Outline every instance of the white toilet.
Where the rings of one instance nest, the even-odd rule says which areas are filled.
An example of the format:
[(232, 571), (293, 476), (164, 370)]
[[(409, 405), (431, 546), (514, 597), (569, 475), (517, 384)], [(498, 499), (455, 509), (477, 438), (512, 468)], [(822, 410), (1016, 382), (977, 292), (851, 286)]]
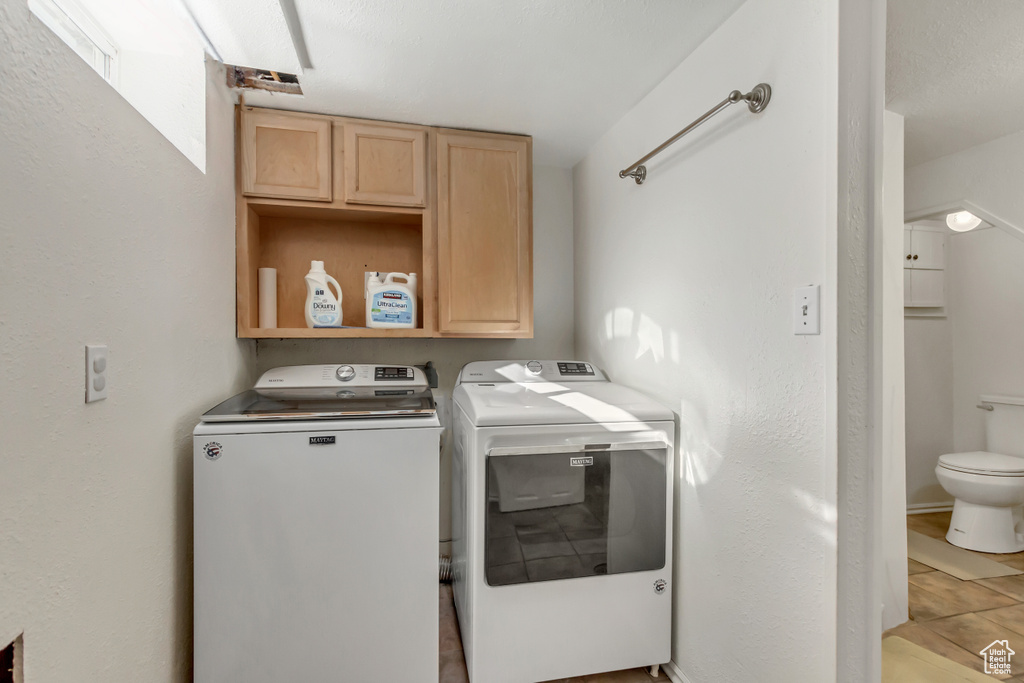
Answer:
[(952, 544), (966, 549), (990, 553), (1015, 553), (1024, 550), (1024, 525), (1022, 521), (1024, 507), (1024, 397), (982, 396), (979, 408), (985, 410), (986, 451), (955, 453), (940, 456), (936, 471), (939, 482), (955, 499), (953, 514), (946, 539)]

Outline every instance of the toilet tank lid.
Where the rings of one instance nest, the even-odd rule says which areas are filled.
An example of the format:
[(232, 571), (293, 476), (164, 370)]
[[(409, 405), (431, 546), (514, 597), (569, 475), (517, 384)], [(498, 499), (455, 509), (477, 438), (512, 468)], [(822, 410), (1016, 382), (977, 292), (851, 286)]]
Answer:
[(981, 395), (980, 399), (982, 403), (990, 403), (1008, 405), (1017, 405), (1024, 406), (1024, 397), (1020, 397), (1003, 395)]
[(942, 466), (961, 471), (979, 473), (1024, 474), (1024, 458), (998, 453), (978, 451), (946, 454), (939, 456), (939, 462)]

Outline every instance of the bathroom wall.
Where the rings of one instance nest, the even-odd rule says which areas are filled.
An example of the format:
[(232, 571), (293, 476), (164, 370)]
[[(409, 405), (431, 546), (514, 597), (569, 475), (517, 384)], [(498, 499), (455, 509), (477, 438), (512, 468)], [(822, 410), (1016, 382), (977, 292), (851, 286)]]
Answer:
[[(907, 367), (907, 472), (908, 504), (949, 503), (952, 499), (941, 489), (933, 472), (938, 456), (946, 452), (977, 450), (984, 447), (984, 413), (975, 407), (981, 393), (1024, 395), (1024, 357), (1019, 352), (1024, 340), (1024, 242), (1008, 232), (992, 228), (947, 236), (947, 319), (906, 318)], [(1019, 191), (1024, 178), (1024, 131), (907, 169), (905, 195), (907, 214), (966, 199), (1014, 226), (1024, 227), (1024, 195)]]
[[(533, 239), (534, 257), (534, 337), (530, 339), (506, 340), (478, 339), (421, 339), (283, 340), (259, 340), (257, 347), (257, 372), (282, 365), (349, 362), (417, 364), (433, 361), (439, 375), (439, 387), (435, 392), (445, 416), (450, 414), (450, 396), (457, 376), (463, 365), (471, 361), (493, 359), (569, 358), (573, 356), (573, 231), (572, 172), (568, 169), (535, 165), (533, 179), (534, 211)], [(442, 552), (448, 552), (451, 526), (450, 515), (450, 439), (440, 462), (441, 490), (440, 538)], [(361, 292), (345, 292), (345, 296), (362, 296)]]
[[(836, 3), (813, 0), (750, 0), (604, 136), (574, 169), (576, 244), (576, 353), (603, 366), (613, 379), (655, 396), (679, 413), (679, 433), (675, 558), (673, 662), (689, 680), (827, 681), (836, 679), (836, 446), (826, 405), (835, 405), (834, 381), (826, 370), (837, 343), (833, 324), (837, 300), (827, 247), (836, 245)], [(648, 180), (640, 187), (616, 172), (663, 141), (735, 87), (749, 88), (760, 81), (770, 82), (775, 92), (767, 111), (755, 116), (738, 106), (729, 109), (648, 164)], [(823, 335), (793, 336), (793, 287), (822, 283)]]
[[(954, 451), (953, 424), (953, 385), (952, 306), (947, 304), (947, 317), (905, 317), (906, 403), (906, 481), (908, 510), (927, 509), (931, 506), (949, 504), (953, 501), (938, 482), (934, 471), (939, 455)], [(947, 293), (953, 284), (952, 272), (947, 270)], [(947, 257), (952, 242), (947, 238)]]
[(956, 452), (983, 450), (985, 446), (984, 421), (985, 412), (976, 408), (980, 394), (1024, 395), (1024, 251), (1024, 240), (1018, 240), (996, 227), (952, 236), (950, 275), (952, 283), (948, 293), (951, 307), (953, 388), (952, 394), (954, 446)]
[[(208, 173), (197, 169), (85, 63), (29, 13), (25, 2), (0, 2), (0, 60), (5, 66), (0, 110), (0, 241), (4, 253), (0, 272), (0, 568), (0, 647), (24, 631), (25, 679), (28, 683), (66, 683), (70, 681), (181, 681), (191, 679), (191, 430), (203, 409), (251, 383), (252, 345), (234, 339), (233, 105), (219, 69), (207, 74)], [(84, 404), (84, 344), (109, 345), (108, 400)]]

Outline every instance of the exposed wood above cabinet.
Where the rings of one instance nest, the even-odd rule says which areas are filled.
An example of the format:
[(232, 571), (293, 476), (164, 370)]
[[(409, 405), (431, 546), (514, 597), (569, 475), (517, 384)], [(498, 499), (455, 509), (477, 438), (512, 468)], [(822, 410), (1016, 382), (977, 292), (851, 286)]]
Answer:
[[(431, 127), (239, 107), (237, 229), (237, 335), (250, 338), (387, 337), (532, 337), (532, 139), (522, 136), (437, 129)], [(364, 327), (363, 275), (364, 271), (415, 272), (418, 277), (418, 326), (413, 329), (377, 329)], [(342, 284), (343, 328), (311, 329), (304, 326), (305, 276), (311, 260), (325, 260), (326, 270)], [(262, 266), (278, 269), (278, 328), (258, 328), (257, 272)]]

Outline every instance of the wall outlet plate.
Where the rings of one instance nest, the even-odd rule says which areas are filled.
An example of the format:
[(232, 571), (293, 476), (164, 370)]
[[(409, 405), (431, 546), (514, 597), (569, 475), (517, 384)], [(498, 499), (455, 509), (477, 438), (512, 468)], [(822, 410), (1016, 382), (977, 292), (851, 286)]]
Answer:
[(107, 369), (108, 351), (106, 345), (86, 345), (86, 392), (85, 403), (107, 399)]

